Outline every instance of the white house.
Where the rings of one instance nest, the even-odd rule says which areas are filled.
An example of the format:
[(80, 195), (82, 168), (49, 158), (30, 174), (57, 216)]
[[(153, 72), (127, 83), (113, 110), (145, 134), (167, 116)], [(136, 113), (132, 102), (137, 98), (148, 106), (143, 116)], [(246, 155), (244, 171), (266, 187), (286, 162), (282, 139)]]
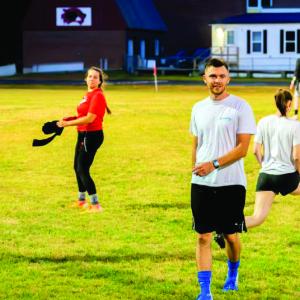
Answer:
[(221, 57), (227, 61), (233, 70), (282, 71), (294, 71), (296, 59), (300, 57), (300, 0), (246, 0), (247, 9), (247, 13), (243, 15), (239, 15), (217, 20), (211, 25), (212, 29), (212, 56), (217, 56)]

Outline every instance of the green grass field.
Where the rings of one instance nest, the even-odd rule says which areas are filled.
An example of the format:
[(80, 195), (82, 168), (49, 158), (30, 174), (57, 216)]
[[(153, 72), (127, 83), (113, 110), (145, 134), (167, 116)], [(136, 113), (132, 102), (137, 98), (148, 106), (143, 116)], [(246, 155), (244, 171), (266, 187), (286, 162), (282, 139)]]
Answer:
[[(31, 146), (32, 138), (44, 138), (40, 128), (44, 122), (75, 113), (75, 108), (85, 91), (84, 87), (4, 87), (0, 88), (0, 130), (1, 134), (0, 161), (0, 189), (1, 193), (0, 210), (0, 299), (99, 299), (103, 300), (126, 299), (180, 300), (195, 299), (199, 289), (196, 277), (196, 267), (194, 257), (195, 235), (191, 228), (191, 214), (189, 202), (191, 167), (191, 138), (189, 132), (189, 119), (193, 104), (208, 94), (204, 86), (164, 86), (155, 94), (153, 87), (129, 86), (107, 86), (105, 93), (113, 114), (104, 118), (105, 141), (96, 157), (92, 170), (104, 210), (103, 214), (86, 214), (71, 205), (78, 195), (72, 165), (76, 132), (74, 128), (66, 128), (61, 136), (45, 147), (35, 148)], [(242, 235), (243, 250), (241, 260), (239, 293), (224, 294), (221, 290), (226, 274), (226, 253), (213, 244), (213, 279), (212, 288), (214, 299), (300, 299), (300, 213), (300, 199), (292, 196), (277, 197), (268, 220), (260, 227)], [(257, 120), (263, 116), (274, 112), (273, 97), (276, 87), (231, 87), (229, 91), (246, 99), (252, 106)], [(251, 145), (245, 163), (248, 181), (247, 202), (245, 212), (249, 214), (253, 212), (255, 182), (257, 178), (258, 166), (254, 158)]]

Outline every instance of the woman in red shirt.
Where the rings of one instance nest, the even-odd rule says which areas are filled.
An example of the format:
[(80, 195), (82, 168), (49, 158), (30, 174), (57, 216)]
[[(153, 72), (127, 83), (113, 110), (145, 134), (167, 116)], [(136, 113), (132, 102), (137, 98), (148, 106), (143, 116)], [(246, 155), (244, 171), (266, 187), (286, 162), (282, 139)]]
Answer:
[[(77, 205), (80, 207), (88, 207), (90, 212), (101, 212), (102, 208), (100, 204), (96, 190), (95, 184), (91, 176), (89, 171), (97, 151), (103, 142), (104, 138), (102, 127), (103, 118), (106, 110), (110, 115), (111, 111), (108, 107), (101, 87), (103, 83), (103, 75), (102, 70), (96, 67), (92, 67), (87, 70), (85, 80), (87, 85), (88, 91), (77, 107), (77, 116), (65, 118), (61, 120), (56, 124), (60, 127), (77, 126), (78, 136), (75, 150), (74, 167), (79, 191)], [(89, 206), (86, 200), (86, 191), (89, 194), (91, 205)]]

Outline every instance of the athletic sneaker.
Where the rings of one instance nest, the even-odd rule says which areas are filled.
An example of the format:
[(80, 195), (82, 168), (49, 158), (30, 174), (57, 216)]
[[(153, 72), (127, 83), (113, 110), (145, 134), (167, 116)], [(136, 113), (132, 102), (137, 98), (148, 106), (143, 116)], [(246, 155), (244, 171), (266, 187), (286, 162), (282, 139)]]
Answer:
[(78, 200), (74, 202), (72, 206), (74, 207), (83, 208), (88, 208), (88, 204), (86, 200), (82, 201), (84, 200)]
[(215, 235), (214, 239), (221, 249), (225, 248), (225, 239), (223, 234), (222, 233), (220, 234), (216, 234), (216, 237)]
[(96, 204), (91, 204), (89, 207), (88, 212), (93, 213), (99, 213), (103, 211), (103, 210), (102, 206), (98, 203)]
[(236, 290), (237, 292), (238, 288), (238, 275), (235, 277), (229, 277), (227, 276), (223, 289), (223, 291), (232, 291)]
[(212, 294), (211, 293), (205, 294), (201, 294), (203, 293), (199, 294), (197, 298), (195, 299), (198, 300), (213, 300)]

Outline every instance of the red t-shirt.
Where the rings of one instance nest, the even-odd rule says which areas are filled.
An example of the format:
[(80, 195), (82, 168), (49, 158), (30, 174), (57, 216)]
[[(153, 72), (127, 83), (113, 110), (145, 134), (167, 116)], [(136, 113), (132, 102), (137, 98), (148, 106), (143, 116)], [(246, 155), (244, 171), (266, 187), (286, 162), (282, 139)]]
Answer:
[(95, 120), (91, 123), (83, 125), (78, 125), (77, 128), (78, 131), (91, 131), (102, 130), (102, 124), (107, 104), (103, 93), (101, 89), (97, 87), (97, 89), (87, 93), (77, 107), (77, 118), (79, 118), (85, 116), (89, 113), (92, 113), (96, 115), (96, 116)]

